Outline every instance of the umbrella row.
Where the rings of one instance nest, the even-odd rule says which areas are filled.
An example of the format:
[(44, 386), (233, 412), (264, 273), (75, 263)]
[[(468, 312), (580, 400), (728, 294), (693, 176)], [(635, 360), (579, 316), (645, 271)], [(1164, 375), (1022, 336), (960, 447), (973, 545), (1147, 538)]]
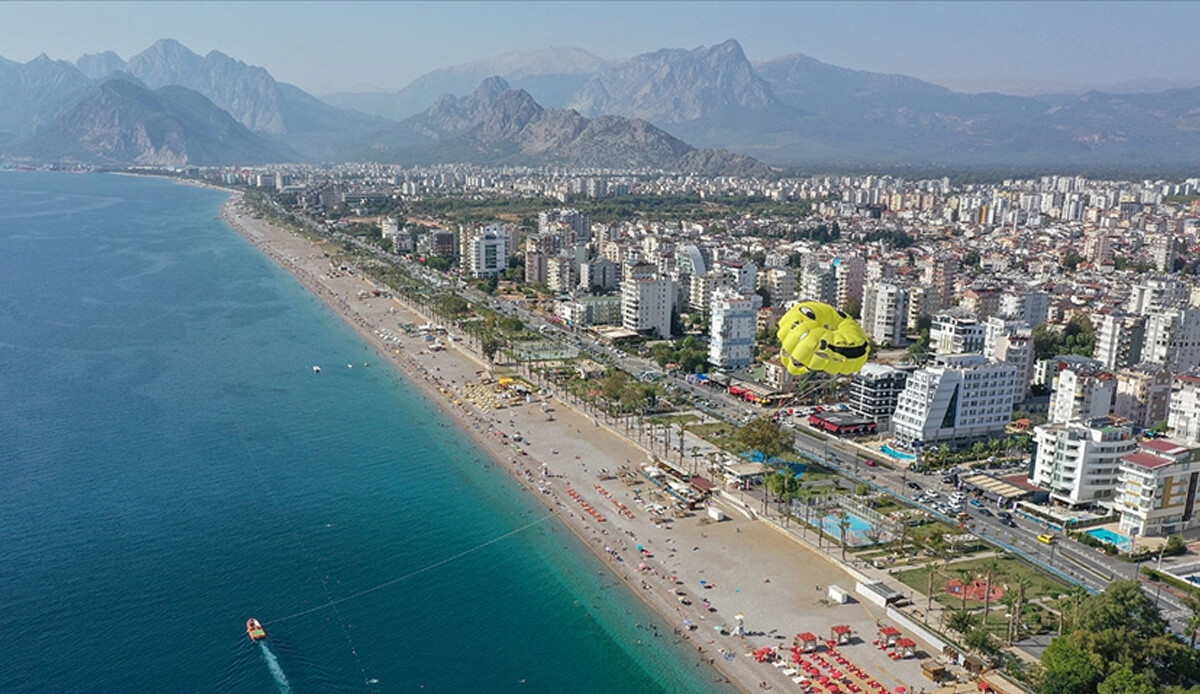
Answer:
[(568, 495), (579, 503), (584, 511), (595, 518), (596, 521), (602, 523), (606, 521), (606, 518), (597, 510), (584, 500), (578, 492), (569, 486), (566, 491)]
[(623, 503), (612, 497), (611, 493), (607, 491), (604, 487), (598, 484), (594, 484), (594, 486), (601, 495), (611, 500), (618, 509), (621, 514), (631, 520), (635, 517), (633, 512)]

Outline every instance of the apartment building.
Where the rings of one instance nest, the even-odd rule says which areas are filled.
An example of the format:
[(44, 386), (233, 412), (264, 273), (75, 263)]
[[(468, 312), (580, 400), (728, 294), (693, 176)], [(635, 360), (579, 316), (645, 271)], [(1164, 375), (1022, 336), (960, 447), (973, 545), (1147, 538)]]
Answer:
[(1049, 490), (1051, 500), (1073, 507), (1093, 506), (1100, 502), (1109, 502), (1115, 497), (1122, 458), (1135, 450), (1137, 445), (1130, 426), (1116, 423), (1111, 417), (1041, 425), (1034, 428), (1036, 450), (1029, 482)]

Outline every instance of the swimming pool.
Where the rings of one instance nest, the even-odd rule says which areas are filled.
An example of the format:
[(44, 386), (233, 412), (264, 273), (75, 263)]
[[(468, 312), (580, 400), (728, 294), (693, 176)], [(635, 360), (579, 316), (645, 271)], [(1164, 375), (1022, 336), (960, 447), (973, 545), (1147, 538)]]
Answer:
[(902, 460), (914, 460), (916, 456), (915, 455), (895, 450), (885, 443), (880, 450), (887, 455)]
[(1123, 552), (1129, 552), (1132, 548), (1132, 540), (1128, 537), (1104, 528), (1093, 528), (1085, 533), (1099, 540), (1113, 545)]
[[(849, 523), (846, 530), (846, 538), (849, 545), (854, 546), (860, 546), (872, 544), (882, 541), (889, 539), (882, 536), (873, 542), (866, 534), (872, 527), (870, 522), (849, 512), (842, 512)], [(829, 513), (820, 519), (821, 528), (833, 538), (841, 538), (840, 516), (834, 513)]]

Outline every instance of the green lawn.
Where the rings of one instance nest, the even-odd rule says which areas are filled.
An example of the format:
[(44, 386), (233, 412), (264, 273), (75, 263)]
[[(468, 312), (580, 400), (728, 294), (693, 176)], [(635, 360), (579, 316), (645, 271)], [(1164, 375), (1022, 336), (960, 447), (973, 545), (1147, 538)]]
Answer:
[[(1064, 583), (1022, 560), (1011, 557), (997, 558), (1000, 570), (992, 576), (993, 585), (1017, 589), (1011, 582), (1018, 575), (1026, 575), (1032, 582), (1026, 593), (1026, 602), (1043, 597), (1052, 597), (1066, 592), (1068, 586)], [(934, 580), (934, 599), (946, 606), (956, 608), (961, 607), (961, 599), (945, 591), (940, 587), (947, 581), (960, 578), (959, 571), (965, 569), (972, 571), (974, 575), (982, 577), (986, 558), (955, 562), (940, 570)], [(924, 566), (920, 568), (896, 573), (895, 577), (907, 586), (924, 593), (929, 589), (929, 568)], [(969, 609), (982, 606), (984, 602), (968, 600), (966, 604)]]

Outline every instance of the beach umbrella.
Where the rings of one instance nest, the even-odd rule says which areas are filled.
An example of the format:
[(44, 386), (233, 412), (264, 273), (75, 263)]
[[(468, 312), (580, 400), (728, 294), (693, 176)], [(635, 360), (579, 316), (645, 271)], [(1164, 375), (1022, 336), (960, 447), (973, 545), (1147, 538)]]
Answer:
[(907, 688), (902, 685), (895, 688), (895, 692), (898, 694), (905, 694), (906, 691), (907, 693)]

